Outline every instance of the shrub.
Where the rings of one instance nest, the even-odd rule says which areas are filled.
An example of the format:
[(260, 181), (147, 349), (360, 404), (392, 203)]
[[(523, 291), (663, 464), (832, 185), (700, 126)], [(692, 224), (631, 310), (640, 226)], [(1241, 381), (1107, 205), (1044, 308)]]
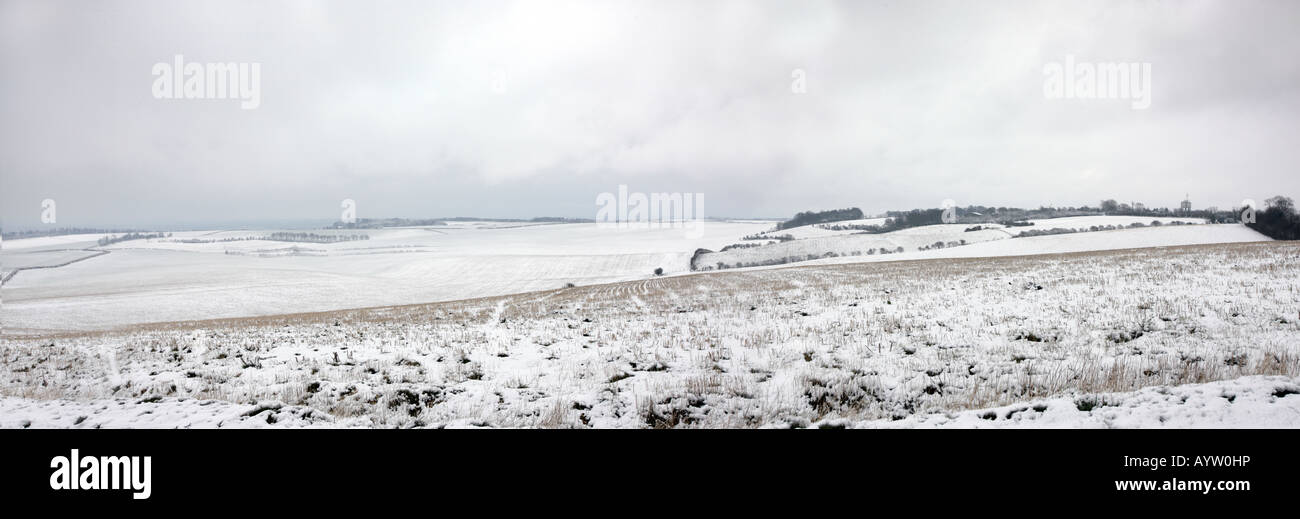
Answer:
[(1268, 206), (1266, 210), (1256, 212), (1256, 223), (1246, 223), (1247, 226), (1271, 238), (1279, 240), (1295, 240), (1300, 239), (1300, 216), (1295, 212), (1294, 205), (1290, 198), (1278, 196), (1267, 200)]
[(689, 264), (691, 271), (699, 270), (705, 266), (697, 264), (699, 260), (702, 255), (712, 253), (713, 251), (708, 249), (698, 248), (693, 254)]

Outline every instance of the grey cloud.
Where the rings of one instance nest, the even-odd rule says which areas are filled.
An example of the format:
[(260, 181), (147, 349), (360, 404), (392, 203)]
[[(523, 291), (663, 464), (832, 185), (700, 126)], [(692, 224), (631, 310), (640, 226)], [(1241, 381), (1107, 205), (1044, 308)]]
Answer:
[[(0, 217), (6, 226), (36, 224), (42, 198), (58, 199), (61, 224), (136, 225), (274, 218), (334, 218), (340, 198), (357, 199), (363, 216), (592, 216), (594, 195), (627, 183), (633, 190), (705, 192), (709, 214), (782, 216), (812, 208), (858, 206), (868, 211), (936, 205), (943, 199), (996, 205), (1089, 204), (1110, 196), (1172, 206), (1186, 191), (1200, 204), (1227, 206), (1243, 198), (1300, 193), (1295, 138), (1300, 80), (1295, 27), (1300, 7), (1290, 2), (632, 2), (83, 2), (3, 0), (0, 14)], [(1153, 106), (1136, 112), (1123, 101), (1046, 100), (1042, 93), (1042, 67), (1071, 53), (1080, 60), (1152, 62)], [(150, 66), (180, 53), (193, 62), (262, 62), (261, 107), (250, 111), (228, 100), (157, 100), (150, 95)], [(793, 69), (807, 71), (807, 94), (790, 93)]]

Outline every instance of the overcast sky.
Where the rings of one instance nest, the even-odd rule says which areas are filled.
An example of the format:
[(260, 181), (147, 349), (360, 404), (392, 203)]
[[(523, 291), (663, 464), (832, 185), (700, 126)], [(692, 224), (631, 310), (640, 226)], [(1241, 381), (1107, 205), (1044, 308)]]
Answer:
[[(43, 198), (57, 201), (59, 225), (143, 225), (271, 219), (337, 219), (342, 198), (356, 199), (359, 217), (542, 216), (594, 217), (596, 195), (628, 184), (630, 191), (704, 193), (707, 216), (788, 216), (797, 211), (857, 206), (868, 212), (936, 206), (949, 197), (961, 205), (1096, 205), (1102, 197), (1174, 207), (1186, 192), (1198, 207), (1300, 193), (1300, 30), (1300, 3), (1285, 1), (1078, 2), (666, 1), (517, 2), (103, 1), (0, 0), (0, 221), (9, 228), (38, 226)], [(153, 67), (180, 54), (188, 62), (260, 62), (260, 106), (244, 111), (236, 99), (155, 99)], [(1043, 68), (1069, 56), (1078, 61), (1150, 63), (1150, 107), (1136, 111), (1127, 100), (1047, 99)], [(806, 93), (792, 92), (795, 70), (804, 71)]]

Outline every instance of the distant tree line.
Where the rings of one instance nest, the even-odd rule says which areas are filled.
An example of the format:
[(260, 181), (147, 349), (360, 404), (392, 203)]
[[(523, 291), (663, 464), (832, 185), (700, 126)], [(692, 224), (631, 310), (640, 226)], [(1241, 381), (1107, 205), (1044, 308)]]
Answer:
[(855, 234), (880, 234), (908, 228), (945, 223), (942, 218), (944, 210), (938, 209), (917, 209), (908, 211), (890, 211), (886, 213), (887, 217), (882, 225), (870, 224), (852, 224), (832, 226), (822, 226), (830, 230), (856, 230)]
[(888, 232), (913, 227), (941, 224), (943, 223), (943, 209), (915, 209), (908, 211), (890, 211), (885, 214), (889, 217), (885, 222), (881, 229), (876, 232)]
[[(996, 223), (1008, 226), (1027, 225), (1033, 225), (1023, 220), (1038, 219), (1047, 219), (1067, 217), (1097, 215), (1099, 211), (1086, 207), (1056, 207), (1042, 206), (1036, 209), (1031, 208), (999, 207), (976, 205), (954, 208), (954, 212), (957, 219), (956, 223), (966, 224), (989, 223)], [(941, 210), (933, 209), (937, 214), (942, 215)]]
[(131, 240), (148, 239), (156, 239), (170, 237), (172, 233), (156, 233), (150, 234), (133, 232), (117, 236), (109, 236), (101, 237), (97, 242), (99, 246), (105, 246), (117, 243)]
[(1014, 236), (1015, 238), (1065, 234), (1083, 232), (1092, 232), (1118, 230), (1128, 228), (1141, 228), (1149, 226), (1154, 227), (1159, 227), (1165, 225), (1177, 226), (1182, 225), (1194, 225), (1177, 220), (1166, 223), (1154, 219), (1150, 224), (1145, 224), (1141, 222), (1137, 222), (1127, 225), (1094, 225), (1087, 228), (1066, 228), (1034, 229), (1022, 231)]
[[(1187, 210), (1164, 208), (1148, 208), (1139, 203), (1132, 204), (1119, 202), (1113, 199), (1100, 201), (1099, 207), (1095, 211), (1101, 214), (1116, 216), (1139, 216), (1191, 218), (1200, 218), (1205, 219), (1210, 223), (1236, 223), (1239, 215), (1236, 210), (1221, 209), (1214, 207)], [(1095, 210), (1085, 206), (1080, 209)]]
[(793, 219), (777, 224), (777, 230), (781, 230), (808, 225), (840, 221), (862, 219), (863, 214), (860, 208), (852, 208), (822, 211), (817, 211), (799, 212)]
[[(1069, 228), (1053, 228), (1049, 229), (1034, 229), (1023, 231), (1013, 236), (1013, 238), (1053, 235), (1074, 233), (1081, 232), (1077, 229)], [(1108, 229), (1099, 229), (1102, 230), (1111, 230), (1115, 228), (1114, 226), (1105, 226), (1110, 228)]]
[(412, 227), (445, 226), (449, 222), (471, 222), (476, 221), (506, 223), (594, 223), (595, 219), (581, 219), (561, 217), (536, 217), (529, 219), (490, 218), (468, 217), (451, 217), (447, 218), (425, 219), (391, 218), (378, 219), (366, 218), (360, 218), (354, 223), (337, 222), (330, 228), (337, 229), (376, 229), (388, 227)]
[[(1237, 213), (1233, 210), (1222, 210), (1213, 207), (1193, 210), (1173, 210), (1166, 208), (1148, 208), (1140, 204), (1129, 204), (1110, 199), (1101, 201), (1098, 207), (1084, 206), (1024, 208), (974, 205), (954, 208), (955, 223), (970, 225), (974, 224), (995, 223), (1010, 227), (1034, 225), (1029, 220), (1043, 220), (1068, 217), (1106, 215), (1147, 216), (1170, 218), (1202, 218), (1212, 223), (1231, 223), (1236, 221)], [(857, 231), (861, 234), (879, 234), (914, 227), (944, 223), (942, 208), (904, 210), (885, 212), (886, 220), (881, 224), (841, 224), (819, 225), (820, 228), (837, 231)], [(855, 208), (831, 211), (799, 213), (791, 220), (778, 224), (777, 230), (812, 224), (828, 224), (834, 221), (861, 219), (861, 211)]]
[(965, 238), (957, 241), (950, 241), (946, 242), (942, 241), (937, 241), (930, 245), (922, 246), (917, 249), (920, 251), (924, 251), (940, 249), (963, 246), (968, 244)]
[(0, 237), (7, 240), (12, 239), (20, 239), (40, 237), (69, 235), (76, 234), (98, 234), (129, 233), (137, 231), (126, 229), (112, 229), (74, 228), (64, 228), (40, 230), (13, 231), (0, 233)]
[(356, 241), (361, 241), (370, 239), (368, 234), (352, 234), (348, 235), (336, 234), (330, 234), (326, 235), (303, 232), (275, 232), (270, 235), (261, 239), (271, 241), (313, 243), (323, 244)]
[(333, 225), (333, 229), (377, 229), (387, 227), (409, 227), (432, 226), (446, 226), (446, 221), (439, 219), (417, 219), (395, 218), (380, 219), (360, 218), (351, 223), (337, 222)]
[(245, 236), (241, 237), (233, 237), (217, 239), (209, 239), (195, 238), (172, 240), (175, 242), (189, 244), (216, 243), (224, 243), (242, 241), (258, 240), (262, 238), (255, 236)]
[[(858, 234), (881, 234), (914, 227), (942, 224), (944, 211), (938, 208), (901, 211), (886, 211), (883, 224), (832, 224), (838, 221), (863, 219), (862, 211), (856, 208), (828, 211), (799, 213), (792, 219), (777, 225), (777, 230), (816, 224), (821, 228), (836, 231), (854, 231)], [(1044, 207), (1029, 209), (972, 205), (964, 208), (953, 208), (957, 223), (967, 224), (982, 223), (996, 223), (1008, 226), (1029, 226), (1034, 224), (1025, 220), (1095, 215), (1100, 214), (1099, 210), (1087, 207), (1079, 208), (1070, 207), (1066, 208)], [(743, 239), (757, 239), (774, 238), (769, 236), (751, 235)]]
[(1276, 196), (1266, 200), (1266, 209), (1256, 212), (1256, 223), (1246, 223), (1247, 226), (1271, 238), (1279, 240), (1295, 240), (1300, 239), (1300, 217), (1297, 213), (1292, 199), (1284, 196)]
[(719, 252), (725, 252), (731, 250), (749, 248), (760, 247), (764, 245), (759, 243), (742, 243), (738, 244), (734, 244), (725, 246)]
[(836, 231), (871, 231), (879, 228), (879, 225), (869, 224), (824, 224), (816, 226), (827, 230)]
[(792, 234), (772, 235), (765, 235), (760, 233), (758, 234), (754, 234), (743, 236), (741, 240), (774, 240), (783, 242), (786, 241), (792, 241), (796, 239)]

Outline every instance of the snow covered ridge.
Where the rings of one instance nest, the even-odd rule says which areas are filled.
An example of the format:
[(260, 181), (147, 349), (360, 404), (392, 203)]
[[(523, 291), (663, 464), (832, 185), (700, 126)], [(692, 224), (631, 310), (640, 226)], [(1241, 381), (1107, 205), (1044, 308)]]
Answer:
[[(1144, 247), (1256, 241), (1269, 241), (1268, 237), (1240, 224), (1204, 224), (1204, 220), (1185, 218), (1150, 218), (1119, 216), (1084, 216), (1031, 221), (1035, 226), (1010, 228), (997, 224), (943, 224), (914, 227), (878, 234), (863, 234), (853, 229), (853, 221), (843, 225), (821, 224), (765, 233), (748, 237), (776, 239), (785, 235), (784, 241), (776, 242), (753, 240), (713, 252), (700, 254), (692, 259), (693, 269), (702, 271), (764, 266), (817, 261), (832, 262), (887, 261), (944, 257), (975, 257), (1021, 255)], [(1033, 236), (1037, 233), (1054, 233), (1064, 231), (1071, 233)], [(1146, 227), (1155, 221), (1161, 225)]]
[[(1029, 256), (807, 266), (668, 277), (435, 304), (151, 326), (101, 333), (0, 340), (4, 376), (0, 383), (0, 424), (9, 427), (249, 427), (530, 427), (1111, 426), (1296, 426), (1292, 388), (1300, 371), (1300, 243), (1262, 242)], [(1282, 377), (1225, 388), (1222, 405), (1210, 397), (1214, 391), (1179, 386), (1260, 376)], [(1168, 386), (1168, 400), (1146, 390)]]

